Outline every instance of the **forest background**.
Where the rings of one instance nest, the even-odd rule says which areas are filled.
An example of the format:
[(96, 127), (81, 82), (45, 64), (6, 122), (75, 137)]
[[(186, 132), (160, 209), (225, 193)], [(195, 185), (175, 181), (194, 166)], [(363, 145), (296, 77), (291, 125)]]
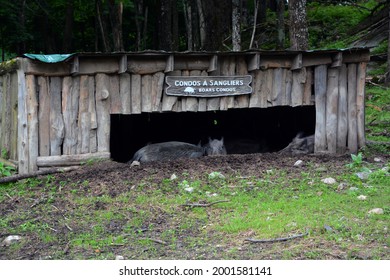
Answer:
[[(0, 48), (2, 61), (27, 52), (48, 54), (53, 53), (136, 51), (141, 51), (149, 49), (171, 51), (234, 51), (255, 48), (266, 50), (340, 48), (378, 45), (381, 51), (386, 53), (388, 48), (387, 42), (389, 27), (389, 0), (164, 0), (96, 0), (92, 1), (74, 0), (0, 0)], [(379, 31), (379, 37), (372, 41), (362, 40), (368, 36), (375, 37)]]

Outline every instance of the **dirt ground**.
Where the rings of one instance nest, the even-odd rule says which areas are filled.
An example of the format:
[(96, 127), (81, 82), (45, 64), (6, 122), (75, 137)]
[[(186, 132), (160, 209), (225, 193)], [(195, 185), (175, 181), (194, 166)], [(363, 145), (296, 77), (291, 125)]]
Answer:
[[(72, 187), (69, 183), (64, 185), (61, 190), (62, 196), (55, 197), (51, 207), (51, 214), (47, 215), (45, 205), (48, 198), (44, 190), (38, 191), (43, 186), (36, 186), (34, 195), (29, 198), (16, 195), (11, 196), (0, 204), (0, 212), (2, 217), (6, 217), (10, 213), (19, 211), (23, 214), (25, 219), (32, 221), (43, 218), (52, 229), (52, 234), (57, 236), (53, 241), (42, 242), (38, 234), (25, 234), (25, 239), (20, 248), (16, 250), (11, 247), (0, 247), (0, 259), (55, 259), (60, 258), (81, 259), (112, 258), (117, 255), (121, 255), (128, 259), (134, 258), (149, 259), (218, 259), (222, 258), (237, 259), (279, 259), (284, 257), (283, 251), (296, 247), (305, 242), (305, 247), (319, 249), (320, 259), (342, 259), (355, 258), (362, 259), (371, 258), (369, 245), (357, 251), (356, 256), (350, 256), (346, 249), (338, 246), (324, 239), (319, 242), (314, 238), (283, 243), (264, 244), (256, 246), (232, 240), (230, 246), (238, 248), (227, 253), (225, 245), (220, 246), (210, 245), (214, 242), (218, 243), (218, 236), (206, 236), (204, 246), (188, 247), (179, 235), (174, 249), (159, 243), (146, 245), (147, 249), (131, 244), (124, 246), (109, 246), (104, 249), (89, 250), (74, 247), (70, 241), (71, 235), (85, 230), (71, 223), (71, 219), (80, 219), (84, 217), (72, 217), (67, 214), (79, 206), (72, 204), (70, 197)], [(289, 178), (294, 178), (307, 168), (325, 168), (324, 172), (335, 175), (340, 174), (345, 170), (345, 164), (351, 162), (349, 155), (342, 156), (312, 155), (289, 156), (270, 153), (266, 154), (232, 155), (186, 159), (169, 162), (159, 162), (147, 163), (131, 167), (130, 164), (107, 161), (86, 165), (74, 171), (52, 175), (52, 185), (58, 185), (62, 182), (73, 182), (78, 185), (77, 196), (98, 196), (107, 195), (113, 198), (130, 191), (133, 185), (142, 182), (147, 178), (145, 189), (154, 187), (174, 174), (179, 175), (185, 173), (190, 179), (202, 179), (205, 175), (215, 171), (220, 172), (226, 176), (259, 177), (270, 169), (277, 170), (283, 170), (287, 173)], [(145, 236), (155, 241), (154, 235), (174, 226), (171, 221), (175, 220), (161, 210), (150, 223), (158, 225), (156, 232), (144, 232)], [(113, 219), (109, 224), (105, 225), (106, 232), (113, 234), (119, 234), (123, 232), (122, 221)], [(185, 233), (200, 237), (204, 234), (201, 223), (197, 228), (190, 229)], [(7, 235), (19, 233), (0, 230), (0, 239), (3, 240)], [(103, 202), (94, 204), (94, 210), (110, 207)], [(303, 160), (304, 164), (298, 172), (294, 164), (298, 159)], [(291, 257), (295, 259), (308, 258), (302, 253), (295, 252)], [(369, 162), (374, 162), (374, 156), (364, 159)], [(12, 220), (16, 227), (22, 221)], [(389, 160), (389, 156), (379, 155), (385, 160)], [(88, 186), (82, 187), (87, 180)], [(65, 216), (70, 220), (66, 224)]]
[[(114, 187), (118, 187), (118, 192), (122, 191), (120, 188), (124, 181), (141, 181), (146, 178), (148, 178), (157, 183), (164, 179), (170, 178), (172, 174), (180, 174), (187, 173), (192, 178), (197, 179), (211, 172), (217, 171), (228, 176), (231, 175), (239, 175), (243, 177), (259, 176), (259, 174), (271, 169), (283, 169), (289, 172), (295, 173), (297, 168), (293, 166), (298, 159), (320, 166), (326, 165), (329, 172), (341, 172), (344, 168), (346, 163), (350, 161), (350, 156), (329, 156), (325, 155), (321, 156), (307, 155), (296, 156), (280, 155), (274, 153), (236, 155), (205, 157), (197, 159), (182, 159), (174, 161), (164, 162), (156, 162), (144, 163), (139, 166), (130, 167), (128, 163), (120, 163), (111, 161), (83, 167), (79, 170), (56, 176), (58, 180), (65, 179), (76, 181), (88, 180), (92, 184), (109, 184)], [(372, 162), (372, 158), (367, 160)]]

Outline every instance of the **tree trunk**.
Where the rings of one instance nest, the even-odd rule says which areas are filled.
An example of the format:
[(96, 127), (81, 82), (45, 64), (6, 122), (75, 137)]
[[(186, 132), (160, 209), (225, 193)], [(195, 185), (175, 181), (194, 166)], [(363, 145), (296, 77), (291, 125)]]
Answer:
[(177, 0), (171, 0), (172, 18), (172, 45), (171, 50), (173, 51), (177, 51), (179, 48), (179, 36), (178, 19), (178, 15)]
[(277, 34), (278, 32), (277, 41), (277, 49), (281, 50), (284, 49), (285, 33), (285, 29), (284, 25), (285, 25), (284, 19), (285, 5), (285, 0), (276, 0), (277, 8)]
[(112, 33), (114, 45), (114, 51), (124, 51), (123, 39), (122, 30), (122, 25), (123, 7), (123, 3), (122, 1), (110, 0), (109, 2), (108, 0), (110, 19), (111, 23)]
[(193, 49), (193, 33), (192, 16), (192, 12), (191, 1), (186, 0), (182, 0), (186, 27), (187, 39), (187, 50), (192, 51)]
[(306, 19), (306, 0), (289, 0), (288, 5), (289, 3), (289, 15), (290, 25), (289, 23), (290, 31), (290, 49), (295, 50), (308, 50), (308, 31)]
[(95, 5), (96, 3), (96, 14), (98, 25), (102, 39), (103, 49), (104, 52), (110, 52), (111, 50), (110, 45), (108, 39), (107, 30), (104, 19), (102, 17), (102, 5), (101, 0), (96, 0)]
[(136, 36), (136, 50), (139, 51), (145, 49), (146, 45), (147, 32), (148, 10), (148, 6), (145, 7), (144, 2), (144, 0), (136, 0), (135, 3), (135, 14)]
[[(26, 32), (26, 24), (25, 26), (26, 18), (25, 12), (26, 6), (26, 0), (22, 0), (24, 1), (21, 1), (21, 6), (19, 12), (19, 23), (22, 29), (24, 35)], [(23, 54), (26, 50), (26, 45), (24, 40), (17, 44), (17, 54)], [(44, 16), (47, 18), (47, 15)]]
[(224, 40), (230, 32), (231, 20), (232, 8), (231, 1), (207, 0), (203, 0), (202, 3), (203, 10), (206, 21), (206, 38), (204, 46), (204, 49), (210, 51), (222, 51), (224, 48)]
[(203, 11), (202, 0), (196, 0), (198, 10), (199, 18), (199, 27), (200, 45), (200, 49), (204, 49), (205, 48), (206, 36), (206, 27), (205, 16)]
[(256, 35), (257, 17), (259, 8), (259, 4), (260, 0), (254, 0), (254, 15), (253, 26), (251, 38), (250, 42), (249, 49), (252, 49), (254, 41), (255, 33)]
[(241, 49), (241, 24), (240, 5), (240, 0), (232, 0), (232, 39), (233, 51), (240, 51)]
[(141, 29), (143, 12), (143, 0), (136, 0), (135, 3), (135, 16), (136, 34), (136, 50), (139, 51), (141, 50), (141, 44), (142, 40), (141, 36), (142, 31)]
[(159, 41), (159, 49), (161, 50), (170, 51), (172, 48), (172, 32), (171, 28), (172, 24), (172, 17), (171, 0), (161, 0), (160, 14), (159, 27), (159, 35), (158, 33)]
[(62, 51), (63, 53), (67, 53), (71, 51), (72, 47), (73, 32), (74, 14), (74, 0), (72, 0), (67, 2), (67, 6), (65, 16), (64, 36), (63, 37)]

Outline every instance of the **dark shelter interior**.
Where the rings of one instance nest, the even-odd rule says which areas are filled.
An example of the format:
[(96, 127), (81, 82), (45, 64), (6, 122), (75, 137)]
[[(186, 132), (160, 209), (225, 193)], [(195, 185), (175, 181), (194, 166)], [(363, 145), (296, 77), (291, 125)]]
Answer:
[(315, 134), (315, 106), (292, 107), (288, 106), (280, 106), (263, 109), (233, 109), (225, 111), (195, 112), (180, 112), (146, 113), (130, 115), (111, 115), (111, 134), (110, 145), (112, 159), (119, 162), (128, 162), (137, 150), (149, 143), (155, 143), (169, 141), (181, 141), (196, 144), (206, 144), (209, 137), (219, 139), (223, 136), (228, 153), (243, 154), (257, 152), (276, 152), (287, 146), (299, 131), (307, 135)]

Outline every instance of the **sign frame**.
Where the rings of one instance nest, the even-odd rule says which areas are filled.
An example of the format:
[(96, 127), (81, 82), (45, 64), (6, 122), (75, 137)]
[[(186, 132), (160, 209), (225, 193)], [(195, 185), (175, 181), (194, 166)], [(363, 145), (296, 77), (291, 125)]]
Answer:
[(165, 81), (167, 85), (165, 92), (168, 95), (173, 96), (196, 97), (206, 97), (210, 98), (215, 97), (232, 96), (236, 96), (253, 93), (253, 89), (251, 85), (252, 81), (252, 75), (239, 75), (237, 76), (166, 76)]

